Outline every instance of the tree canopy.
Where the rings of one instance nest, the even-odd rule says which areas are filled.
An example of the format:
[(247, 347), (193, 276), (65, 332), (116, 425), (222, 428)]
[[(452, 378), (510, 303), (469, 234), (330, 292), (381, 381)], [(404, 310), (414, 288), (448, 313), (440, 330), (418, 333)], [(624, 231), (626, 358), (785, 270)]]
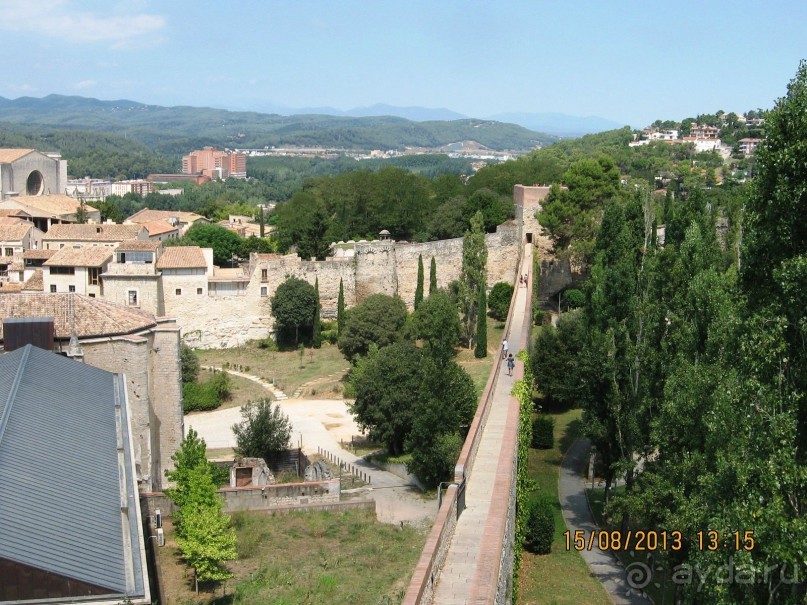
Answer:
[(271, 299), (271, 310), (274, 317), (278, 344), (297, 346), (301, 338), (310, 338), (317, 308), (317, 295), (314, 286), (303, 280), (294, 277), (290, 277), (279, 285), (274, 295)]
[(407, 320), (407, 311), (405, 303), (399, 298), (381, 294), (376, 294), (368, 297), (361, 303), (345, 312), (345, 323), (338, 340), (338, 348), (348, 360), (354, 360), (356, 356), (366, 355), (371, 344), (375, 344), (380, 348), (396, 342), (402, 338), (402, 330)]

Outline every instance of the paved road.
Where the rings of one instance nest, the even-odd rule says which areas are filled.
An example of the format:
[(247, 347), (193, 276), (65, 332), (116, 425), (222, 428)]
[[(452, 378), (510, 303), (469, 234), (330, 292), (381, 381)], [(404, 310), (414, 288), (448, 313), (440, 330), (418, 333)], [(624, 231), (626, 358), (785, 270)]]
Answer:
[[(584, 478), (588, 467), (588, 457), (591, 445), (587, 439), (578, 439), (567, 452), (561, 464), (558, 485), (559, 498), (563, 516), (569, 531), (582, 530), (586, 539), (598, 528), (594, 521), (586, 498)], [(633, 563), (628, 571), (611, 552), (594, 549), (581, 551), (582, 556), (608, 593), (612, 601), (617, 605), (646, 605), (651, 602), (643, 595), (641, 590), (631, 588), (626, 580), (629, 572), (635, 583), (640, 586), (648, 580), (646, 567)]]

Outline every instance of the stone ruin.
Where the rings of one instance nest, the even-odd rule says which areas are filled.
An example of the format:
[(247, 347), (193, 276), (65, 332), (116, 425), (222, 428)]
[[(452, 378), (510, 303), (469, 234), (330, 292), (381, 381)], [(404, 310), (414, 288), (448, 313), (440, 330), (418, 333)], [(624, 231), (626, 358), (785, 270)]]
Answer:
[(304, 470), (304, 477), (305, 481), (323, 481), (333, 479), (333, 476), (329, 467), (324, 461), (320, 460), (311, 464)]
[(262, 486), (276, 484), (275, 478), (263, 458), (241, 458), (235, 460), (233, 464), (230, 468), (230, 487)]

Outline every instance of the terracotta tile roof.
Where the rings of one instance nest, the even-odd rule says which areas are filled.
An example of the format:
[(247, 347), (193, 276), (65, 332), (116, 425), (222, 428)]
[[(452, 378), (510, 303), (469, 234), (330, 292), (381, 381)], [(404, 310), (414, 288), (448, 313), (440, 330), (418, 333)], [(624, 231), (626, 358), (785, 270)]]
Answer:
[[(70, 196), (62, 194), (57, 194), (53, 195), (29, 196), (17, 196), (3, 201), (6, 202), (14, 202), (24, 206), (31, 211), (31, 216), (43, 217), (70, 215), (75, 214), (80, 206), (79, 201)], [(97, 209), (89, 205), (85, 205), (85, 210), (89, 212), (97, 212)]]
[(20, 292), (23, 288), (23, 284), (6, 282), (7, 283), (0, 283), (0, 293), (16, 292)]
[(36, 269), (29, 279), (24, 283), (22, 290), (25, 291), (36, 291), (41, 292), (44, 290), (43, 273), (43, 269)]
[(20, 218), (31, 217), (28, 213), (23, 210), (14, 208), (9, 208), (7, 209), (0, 209), (0, 217), (15, 217)]
[(153, 210), (145, 208), (129, 217), (127, 221), (140, 224), (156, 221), (166, 221), (170, 218), (176, 218), (183, 223), (192, 223), (199, 220), (210, 222), (204, 216), (191, 212), (160, 210)]
[(142, 229), (140, 225), (110, 224), (58, 224), (52, 226), (44, 236), (43, 241), (65, 240), (118, 242), (136, 238)]
[(49, 259), (44, 262), (44, 266), (57, 266), (100, 267), (112, 258), (114, 252), (113, 248), (98, 246), (93, 247), (75, 248), (63, 248), (59, 250)]
[(139, 224), (146, 228), (150, 236), (159, 235), (179, 230), (179, 227), (170, 225), (166, 220), (158, 220), (156, 221), (149, 221), (140, 223)]
[(10, 163), (15, 161), (34, 151), (33, 149), (19, 148), (8, 148), (4, 149), (0, 149), (0, 163)]
[(207, 268), (207, 264), (200, 247), (196, 246), (175, 246), (165, 248), (157, 263), (157, 269), (188, 268)]
[(44, 293), (22, 292), (18, 294), (8, 294), (0, 295), (0, 317), (53, 317), (55, 321), (55, 336), (60, 339), (69, 339), (74, 328), (78, 338), (84, 338), (121, 335), (135, 333), (148, 329), (156, 325), (156, 321), (153, 315), (141, 310), (129, 308), (99, 299), (94, 299), (81, 295), (69, 293)]
[(8, 242), (9, 241), (21, 241), (27, 234), (34, 225), (31, 223), (25, 222), (24, 224), (8, 225), (0, 225), (0, 241)]
[(9, 216), (0, 216), (0, 225), (14, 225), (27, 224), (32, 225), (34, 224), (22, 218)]
[(133, 239), (131, 240), (127, 240), (122, 242), (118, 245), (117, 250), (122, 251), (156, 251), (162, 244), (162, 242), (158, 240), (139, 240)]
[(59, 251), (57, 250), (32, 249), (23, 251), (23, 259), (42, 259), (46, 260), (50, 258)]
[(0, 265), (7, 265), (11, 264), (14, 260), (14, 256), (0, 256)]

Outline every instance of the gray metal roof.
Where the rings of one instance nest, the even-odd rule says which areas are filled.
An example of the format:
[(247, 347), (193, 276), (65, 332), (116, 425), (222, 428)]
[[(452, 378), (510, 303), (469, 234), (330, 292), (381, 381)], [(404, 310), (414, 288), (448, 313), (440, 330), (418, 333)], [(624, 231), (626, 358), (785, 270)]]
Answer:
[[(0, 557), (110, 589), (110, 594), (144, 595), (144, 588), (136, 486), (133, 474), (126, 407), (125, 384), (121, 376), (28, 345), (20, 349), (0, 356)], [(119, 442), (118, 423), (121, 427)]]

